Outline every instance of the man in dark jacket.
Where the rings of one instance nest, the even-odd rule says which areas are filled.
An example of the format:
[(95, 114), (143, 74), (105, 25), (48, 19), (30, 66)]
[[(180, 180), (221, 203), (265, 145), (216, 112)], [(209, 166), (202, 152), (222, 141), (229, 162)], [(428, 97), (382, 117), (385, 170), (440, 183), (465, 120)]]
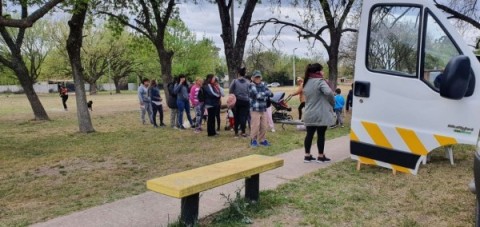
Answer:
[(234, 111), (234, 128), (236, 138), (239, 132), (239, 126), (243, 137), (247, 137), (246, 130), (246, 124), (249, 114), (250, 114), (249, 109), (250, 109), (249, 92), (250, 81), (245, 78), (246, 70), (245, 68), (239, 68), (238, 71), (238, 78), (232, 81), (230, 86), (229, 93), (235, 95), (236, 99)]
[(169, 97), (167, 100), (167, 104), (170, 109), (171, 114), (170, 117), (170, 124), (171, 128), (176, 128), (178, 127), (177, 120), (178, 113), (177, 100), (176, 94), (174, 92), (175, 85), (178, 83), (178, 78), (175, 77), (173, 81), (169, 83), (168, 82), (167, 88), (169, 92)]

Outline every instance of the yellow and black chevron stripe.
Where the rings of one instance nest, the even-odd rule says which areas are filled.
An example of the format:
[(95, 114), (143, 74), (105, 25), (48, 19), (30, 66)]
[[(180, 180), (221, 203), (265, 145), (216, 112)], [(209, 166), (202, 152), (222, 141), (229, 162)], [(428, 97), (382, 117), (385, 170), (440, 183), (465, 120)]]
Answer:
[(350, 134), (351, 140), (351, 158), (357, 160), (364, 164), (376, 165), (402, 172), (409, 173), (416, 175), (421, 162), (431, 150), (437, 147), (458, 144), (455, 138), (440, 135), (430, 134), (423, 132), (417, 132), (413, 130), (399, 127), (390, 127), (386, 126), (382, 129), (378, 124), (370, 122), (362, 121), (358, 124), (352, 125), (352, 129)]

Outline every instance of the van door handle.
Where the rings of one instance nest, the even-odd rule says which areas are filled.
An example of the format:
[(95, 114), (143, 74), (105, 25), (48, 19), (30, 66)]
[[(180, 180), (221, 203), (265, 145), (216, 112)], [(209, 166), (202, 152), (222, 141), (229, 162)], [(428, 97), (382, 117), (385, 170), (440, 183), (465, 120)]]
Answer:
[(370, 82), (364, 81), (355, 81), (354, 86), (354, 96), (359, 97), (368, 98), (370, 95)]

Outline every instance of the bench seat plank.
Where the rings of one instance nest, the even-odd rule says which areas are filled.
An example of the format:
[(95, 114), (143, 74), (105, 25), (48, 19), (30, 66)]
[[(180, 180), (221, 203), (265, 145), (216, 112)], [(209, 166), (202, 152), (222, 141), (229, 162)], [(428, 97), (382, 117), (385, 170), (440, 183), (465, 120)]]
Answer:
[(181, 198), (201, 192), (222, 185), (276, 168), (283, 166), (284, 162), (281, 158), (259, 155), (252, 155), (235, 159), (202, 167), (153, 179), (147, 181), (147, 189), (176, 198)]

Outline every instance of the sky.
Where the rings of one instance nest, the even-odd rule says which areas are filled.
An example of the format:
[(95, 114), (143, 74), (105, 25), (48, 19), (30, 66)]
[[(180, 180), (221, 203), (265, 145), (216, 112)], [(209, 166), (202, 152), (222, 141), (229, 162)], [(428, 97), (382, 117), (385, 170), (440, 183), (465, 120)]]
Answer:
[[(180, 16), (192, 32), (196, 33), (198, 39), (205, 37), (213, 40), (216, 46), (221, 49), (221, 54), (223, 57), (223, 42), (220, 36), (221, 32), (221, 24), (217, 5), (205, 3), (197, 5), (191, 3), (187, 4), (183, 3), (178, 5), (180, 12)], [(281, 41), (275, 44), (275, 48), (279, 49), (286, 54), (292, 55), (295, 48), (295, 55), (300, 56), (306, 56), (311, 52), (308, 50), (309, 44), (306, 40), (299, 40), (291, 28), (287, 28), (282, 32)], [(265, 3), (263, 4), (257, 4), (252, 18), (252, 22), (263, 19), (279, 16), (279, 14), (273, 14), (269, 3)], [(262, 36), (262, 43), (268, 48), (272, 48), (270, 39), (275, 35), (274, 25), (267, 25), (265, 32)], [(281, 10), (283, 14), (282, 17), (289, 14), (289, 20), (299, 20), (298, 12), (290, 7), (282, 7)], [(246, 42), (245, 54), (251, 45), (251, 40), (255, 38), (258, 30), (256, 27), (250, 29), (247, 44)], [(235, 25), (239, 22), (244, 9), (239, 9), (237, 4), (234, 11)], [(323, 49), (318, 42), (316, 45), (316, 49)]]

